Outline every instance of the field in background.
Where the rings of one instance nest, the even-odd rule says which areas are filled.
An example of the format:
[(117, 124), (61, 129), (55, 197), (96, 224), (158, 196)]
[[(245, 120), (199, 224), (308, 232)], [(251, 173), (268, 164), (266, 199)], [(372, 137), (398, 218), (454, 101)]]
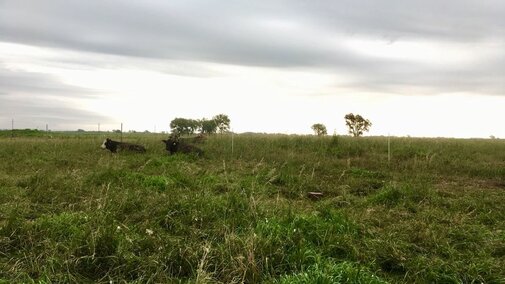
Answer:
[[(105, 136), (119, 140), (118, 133), (18, 133), (10, 139), (11, 131), (0, 132), (0, 282), (52, 281), (57, 282), (137, 282), (256, 283), (324, 283), (347, 282), (362, 283), (435, 282), (442, 283), (505, 283), (505, 140), (475, 140), (391, 138), (391, 161), (388, 157), (387, 138), (366, 137), (362, 138), (270, 135), (233, 135), (225, 135), (211, 136), (201, 147), (205, 152), (204, 158), (182, 155), (167, 156), (162, 141), (167, 135), (155, 134), (124, 134), (123, 140), (146, 145), (147, 154), (120, 153), (113, 155), (99, 148)], [(322, 192), (324, 197), (315, 200), (307, 196), (307, 192)]]

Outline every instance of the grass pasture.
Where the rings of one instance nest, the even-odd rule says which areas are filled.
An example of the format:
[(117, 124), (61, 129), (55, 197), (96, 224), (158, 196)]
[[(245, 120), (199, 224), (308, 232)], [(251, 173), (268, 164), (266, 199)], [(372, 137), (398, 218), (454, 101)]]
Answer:
[[(160, 134), (124, 134), (124, 141), (146, 145), (147, 154), (122, 153), (112, 154), (99, 148), (106, 134), (74, 133), (17, 133), (13, 139), (9, 130), (0, 134), (0, 282), (47, 282), (228, 283), (505, 283), (505, 140), (391, 138), (392, 156), (388, 162), (387, 137), (354, 138), (339, 136), (235, 135), (232, 140), (230, 135), (213, 135), (200, 147), (206, 152), (203, 158), (187, 155), (167, 155)], [(324, 197), (314, 200), (306, 195), (313, 191), (322, 192)], [(109, 133), (110, 138), (119, 140), (118, 134)]]

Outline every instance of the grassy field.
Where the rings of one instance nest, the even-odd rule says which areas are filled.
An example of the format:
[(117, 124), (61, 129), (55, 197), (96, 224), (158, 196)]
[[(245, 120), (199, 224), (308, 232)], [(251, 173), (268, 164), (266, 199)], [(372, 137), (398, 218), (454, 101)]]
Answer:
[[(248, 283), (505, 283), (505, 140), (476, 140), (391, 138), (392, 160), (388, 161), (387, 138), (375, 137), (368, 138), (267, 135), (235, 135), (232, 142), (230, 135), (211, 136), (202, 146), (205, 156), (167, 155), (161, 140), (166, 135), (148, 134), (125, 134), (124, 141), (146, 145), (147, 154), (120, 153), (113, 155), (99, 147), (106, 134), (30, 132), (28, 136), (19, 131), (13, 139), (10, 131), (0, 132), (0, 282), (59, 282)], [(323, 197), (316, 200), (308, 197), (307, 192), (323, 192)], [(110, 138), (117, 139), (119, 134), (109, 134)]]

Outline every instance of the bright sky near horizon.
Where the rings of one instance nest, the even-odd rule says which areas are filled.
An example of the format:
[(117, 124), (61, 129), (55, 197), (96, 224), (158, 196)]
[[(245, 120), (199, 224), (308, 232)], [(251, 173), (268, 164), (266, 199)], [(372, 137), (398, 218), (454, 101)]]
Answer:
[(169, 122), (176, 117), (208, 118), (221, 113), (228, 114), (234, 132), (256, 132), (310, 134), (312, 123), (325, 124), (329, 133), (346, 134), (344, 115), (351, 112), (362, 115), (373, 123), (368, 135), (387, 135), (433, 137), (505, 137), (505, 1), (450, 0), (376, 1), (354, 0), (323, 1), (279, 0), (272, 1), (114, 0), (95, 1), (59, 0), (0, 0), (0, 129), (10, 129), (13, 118), (16, 128), (31, 128), (59, 130), (96, 130), (99, 123), (102, 130), (118, 129), (122, 121), (126, 130), (169, 131)]

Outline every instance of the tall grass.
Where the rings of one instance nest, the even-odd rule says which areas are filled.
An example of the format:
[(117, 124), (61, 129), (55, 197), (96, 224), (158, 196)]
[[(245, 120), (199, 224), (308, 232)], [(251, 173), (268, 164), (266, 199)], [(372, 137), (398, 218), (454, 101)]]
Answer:
[[(0, 282), (112, 282), (279, 283), (370, 283), (405, 282), (469, 283), (474, 282), (497, 283), (505, 281), (505, 210), (505, 143), (501, 140), (472, 140), (392, 138), (392, 159), (388, 163), (387, 138), (377, 137), (366, 138), (271, 135), (235, 135), (233, 154), (230, 135), (211, 135), (203, 145), (204, 156), (168, 155), (161, 140), (164, 136), (155, 134), (125, 134), (123, 140), (146, 145), (147, 154), (122, 153), (112, 154), (98, 148), (107, 134), (51, 133), (53, 135), (0, 137)], [(323, 192), (323, 197), (314, 201), (306, 195), (311, 191)]]

